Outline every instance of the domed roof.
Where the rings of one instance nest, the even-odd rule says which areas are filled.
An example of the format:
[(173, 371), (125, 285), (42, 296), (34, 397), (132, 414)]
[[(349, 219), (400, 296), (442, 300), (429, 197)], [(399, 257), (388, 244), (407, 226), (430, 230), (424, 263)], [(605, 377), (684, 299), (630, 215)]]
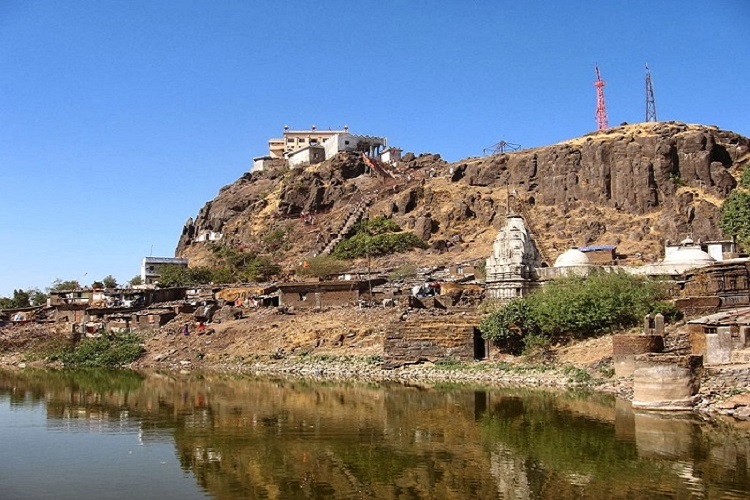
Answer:
[(666, 256), (663, 262), (664, 264), (681, 265), (707, 265), (715, 262), (715, 259), (713, 258), (707, 253), (703, 251), (697, 246), (680, 246), (672, 251), (669, 255)]
[(559, 256), (554, 263), (554, 267), (566, 267), (590, 265), (590, 260), (586, 254), (575, 248), (571, 248)]

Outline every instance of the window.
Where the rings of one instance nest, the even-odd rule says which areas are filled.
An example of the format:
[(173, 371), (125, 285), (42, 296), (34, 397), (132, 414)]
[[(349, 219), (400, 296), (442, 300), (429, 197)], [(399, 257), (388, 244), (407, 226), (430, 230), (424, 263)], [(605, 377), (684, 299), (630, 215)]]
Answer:
[(350, 143), (350, 141), (346, 140), (345, 143), (345, 145), (349, 145)]
[(294, 142), (294, 138), (287, 138), (287, 143), (292, 143)]
[(305, 143), (306, 141), (306, 139), (304, 138), (299, 138), (298, 141), (300, 143)]

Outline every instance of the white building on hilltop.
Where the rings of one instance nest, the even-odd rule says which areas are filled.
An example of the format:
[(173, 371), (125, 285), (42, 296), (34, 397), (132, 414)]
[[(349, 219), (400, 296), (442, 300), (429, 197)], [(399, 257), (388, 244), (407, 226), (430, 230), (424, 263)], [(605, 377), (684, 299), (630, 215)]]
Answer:
[(400, 160), (400, 149), (387, 147), (387, 138), (381, 137), (350, 134), (347, 125), (341, 130), (320, 130), (314, 125), (308, 130), (290, 130), (288, 126), (284, 126), (284, 132), (282, 138), (272, 138), (268, 140), (269, 150), (268, 155), (253, 158), (253, 171), (262, 171), (268, 166), (276, 164), (281, 160), (285, 160), (291, 168), (307, 165), (312, 165), (331, 158), (340, 152), (361, 152), (374, 159), (380, 159), (382, 153), (388, 157), (382, 161), (392, 162)]

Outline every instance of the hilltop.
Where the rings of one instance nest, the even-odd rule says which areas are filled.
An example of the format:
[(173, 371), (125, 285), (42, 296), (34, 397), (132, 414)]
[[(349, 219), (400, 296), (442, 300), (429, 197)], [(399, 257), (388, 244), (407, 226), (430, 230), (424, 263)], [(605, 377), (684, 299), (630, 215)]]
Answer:
[[(651, 122), (616, 127), (549, 146), (468, 159), (453, 163), (444, 162), (437, 154), (406, 155), (393, 169), (372, 169), (359, 153), (343, 153), (313, 166), (291, 169), (280, 167), (245, 174), (223, 189), (185, 224), (175, 254), (190, 259), (191, 266), (212, 264), (214, 243), (268, 255), (289, 271), (320, 249), (321, 242), (341, 227), (354, 208), (367, 201), (369, 216), (385, 215), (426, 241), (430, 248), (375, 259), (371, 265), (387, 271), (404, 265), (437, 266), (485, 258), (510, 206), (523, 213), (548, 261), (572, 246), (613, 244), (630, 264), (660, 260), (665, 240), (679, 241), (690, 232), (695, 240), (714, 240), (723, 237), (717, 225), (722, 200), (736, 187), (738, 175), (750, 161), (748, 138), (710, 126), (668, 122)], [(209, 231), (223, 236), (216, 242), (198, 240)], [(364, 263), (353, 261), (352, 268), (362, 267)]]

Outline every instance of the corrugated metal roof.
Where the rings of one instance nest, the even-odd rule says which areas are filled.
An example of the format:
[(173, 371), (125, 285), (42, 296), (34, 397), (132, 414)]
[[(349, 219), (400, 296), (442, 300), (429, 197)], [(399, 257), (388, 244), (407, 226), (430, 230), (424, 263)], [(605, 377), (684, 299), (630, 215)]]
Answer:
[(578, 250), (582, 252), (588, 252), (604, 250), (613, 250), (617, 247), (614, 245), (600, 245), (596, 246), (592, 246), (580, 247)]

